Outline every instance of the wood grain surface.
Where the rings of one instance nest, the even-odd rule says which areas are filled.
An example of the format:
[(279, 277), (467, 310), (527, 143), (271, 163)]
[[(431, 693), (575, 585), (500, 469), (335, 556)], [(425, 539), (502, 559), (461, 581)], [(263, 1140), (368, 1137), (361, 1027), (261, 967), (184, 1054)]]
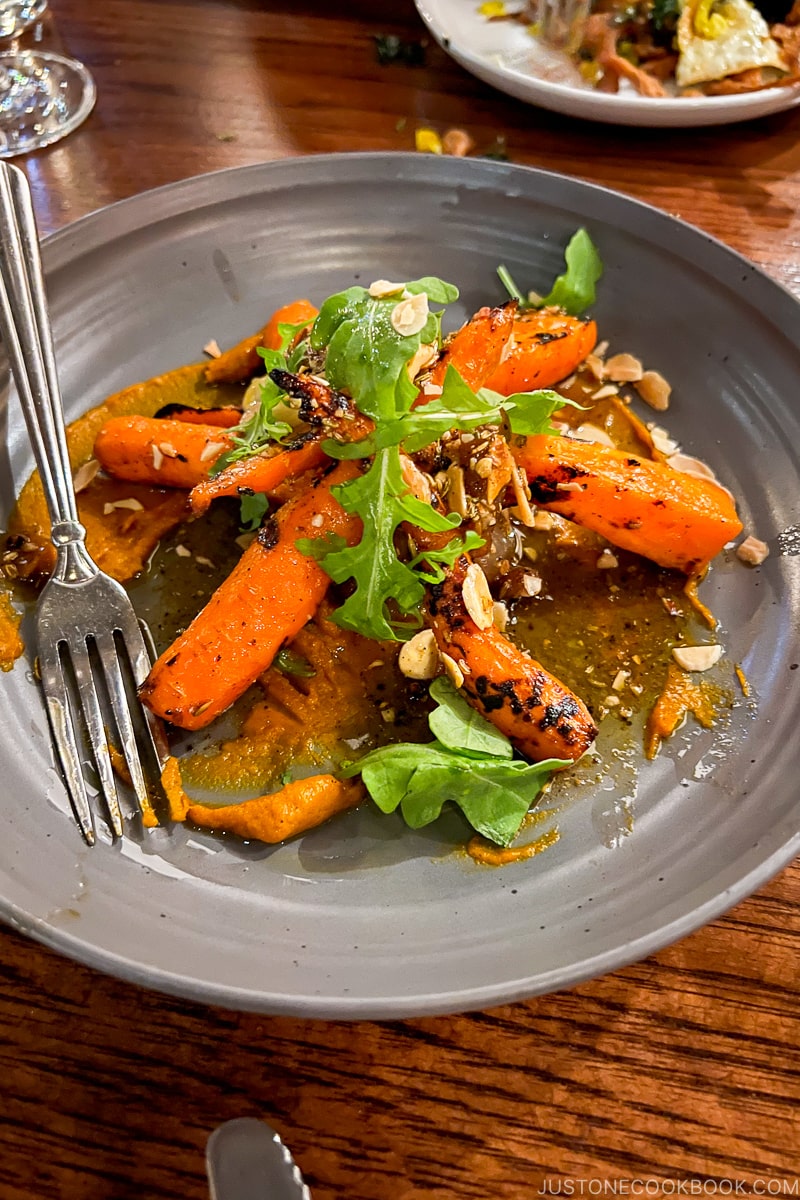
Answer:
[[(527, 1197), (570, 1184), (575, 1195), (600, 1194), (601, 1181), (661, 1179), (668, 1193), (682, 1181), (737, 1181), (764, 1194), (797, 1193), (800, 1174), (800, 868), (797, 864), (730, 915), (643, 963), (562, 994), (475, 1015), (356, 1025), (270, 1018), (211, 1009), (137, 989), (62, 959), (8, 930), (0, 930), (0, 1198), (199, 1198), (205, 1195), (204, 1145), (216, 1123), (251, 1114), (271, 1120), (292, 1147), (317, 1200)], [(609, 185), (689, 219), (748, 256), (800, 295), (800, 110), (750, 124), (705, 131), (636, 131), (580, 123), (513, 102), (472, 79), (431, 44), (422, 67), (377, 64), (373, 34), (425, 37), (410, 0), (276, 3), (268, 0), (53, 0), (57, 41), (88, 64), (98, 84), (98, 107), (83, 127), (64, 142), (26, 160), (42, 228), (49, 231), (120, 198), (200, 172), (283, 156), (335, 150), (411, 149), (416, 126), (463, 127), (485, 151), (503, 139), (510, 158)]]

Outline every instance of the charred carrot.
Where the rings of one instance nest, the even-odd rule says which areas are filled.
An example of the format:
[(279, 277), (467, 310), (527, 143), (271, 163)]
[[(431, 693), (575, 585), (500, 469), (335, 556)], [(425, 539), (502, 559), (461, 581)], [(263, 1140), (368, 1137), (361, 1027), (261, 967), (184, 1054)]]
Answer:
[(177, 403), (171, 403), (162, 408), (154, 415), (159, 419), (169, 419), (188, 423), (201, 424), (223, 428), (231, 428), (239, 424), (242, 419), (242, 410), (232, 406), (203, 409)]
[(475, 389), (485, 386), (499, 365), (514, 326), (516, 311), (516, 301), (511, 301), (501, 307), (481, 309), (450, 339), (434, 365), (416, 404), (421, 404), (435, 396), (431, 389), (442, 387), (448, 367), (453, 366), (469, 386)]
[(258, 353), (259, 347), (278, 350), (282, 341), (280, 325), (295, 325), (306, 320), (310, 326), (319, 311), (307, 300), (300, 299), (289, 303), (278, 309), (259, 333), (245, 339), (207, 364), (205, 373), (207, 382), (239, 382), (252, 376), (258, 371), (262, 361)]
[(274, 844), (296, 836), (318, 826), (331, 817), (356, 805), (365, 797), (364, 789), (360, 784), (340, 781), (327, 773), (287, 783), (280, 791), (235, 804), (217, 807), (189, 803), (186, 814), (187, 821), (206, 828), (268, 843)]
[(597, 328), (594, 321), (570, 316), (558, 309), (526, 310), (516, 316), (513, 326), (513, 344), (508, 354), (486, 381), (486, 386), (505, 395), (548, 387), (568, 377), (594, 348), (597, 340)]
[(131, 416), (113, 418), (105, 423), (95, 439), (94, 453), (105, 471), (116, 478), (167, 487), (190, 488), (206, 476), (211, 466), (233, 443), (229, 434), (218, 426), (189, 423), (183, 421)]
[(662, 566), (694, 574), (706, 564), (743, 529), (730, 494), (715, 482), (677, 471), (666, 465), (602, 446), (561, 437), (542, 435), (528, 438), (522, 446), (514, 449), (515, 457), (527, 474), (533, 502), (596, 532), (615, 545), (648, 558)]
[(358, 413), (349, 397), (337, 391), (316, 377), (296, 375), (284, 370), (273, 370), (272, 379), (290, 396), (301, 403), (297, 413), (301, 420), (313, 427), (293, 445), (275, 455), (273, 450), (231, 463), (217, 475), (197, 485), (190, 494), (190, 504), (194, 515), (202, 515), (216, 497), (240, 494), (243, 487), (269, 495), (288, 478), (322, 465), (327, 460), (321, 446), (325, 437), (330, 436), (350, 441), (359, 439), (375, 429), (372, 421)]
[(543, 667), (516, 647), (493, 626), (480, 629), (471, 616), (464, 598), (464, 585), (470, 563), (469, 556), (461, 555), (443, 583), (432, 586), (427, 606), (427, 617), (440, 653), (448, 656), (463, 678), (462, 691), (473, 707), (505, 734), (522, 754), (535, 761), (553, 758), (577, 760), (591, 745), (598, 732), (584, 703)]
[(215, 476), (201, 481), (193, 487), (189, 497), (189, 502), (193, 515), (199, 516), (205, 513), (213, 500), (220, 497), (241, 495), (244, 490), (271, 495), (279, 485), (289, 478), (322, 465), (327, 461), (318, 438), (315, 433), (311, 438), (276, 454), (272, 452), (252, 456), (232, 463)]
[(340, 535), (353, 545), (361, 535), (361, 520), (345, 512), (331, 494), (332, 488), (358, 475), (358, 465), (343, 461), (326, 477), (287, 504), (263, 527), (232, 572), (188, 628), (155, 663), (140, 692), (143, 702), (160, 716), (186, 729), (202, 729), (226, 709), (269, 667), (276, 653), (299, 632), (316, 610), (329, 585), (330, 580), (319, 565), (296, 548), (298, 538), (318, 538), (330, 533)]

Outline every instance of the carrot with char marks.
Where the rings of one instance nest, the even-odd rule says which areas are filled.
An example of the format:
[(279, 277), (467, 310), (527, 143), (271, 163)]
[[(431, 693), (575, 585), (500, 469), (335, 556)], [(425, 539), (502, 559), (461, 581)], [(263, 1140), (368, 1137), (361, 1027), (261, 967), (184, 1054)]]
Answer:
[(141, 699), (154, 713), (185, 729), (204, 728), (231, 705), (269, 667), (278, 651), (298, 633), (317, 609), (331, 581), (319, 565), (296, 548), (297, 539), (337, 534), (353, 545), (361, 535), (361, 519), (345, 512), (332, 495), (332, 488), (358, 475), (358, 464), (342, 462), (327, 476), (281, 508), (262, 528), (232, 572), (183, 634), (160, 656), (140, 690)]
[(498, 367), (513, 330), (517, 309), (517, 301), (510, 301), (501, 306), (493, 308), (483, 307), (449, 339), (433, 366), (429, 377), (416, 401), (415, 406), (425, 403), (427, 399), (433, 399), (443, 384), (448, 368), (453, 366), (469, 386), (476, 390), (486, 385), (487, 381)]
[(534, 503), (557, 513), (605, 537), (612, 544), (650, 559), (660, 566), (694, 574), (708, 564), (743, 528), (730, 493), (713, 481), (680, 472), (665, 464), (645, 459), (595, 443), (587, 443), (563, 437), (540, 435), (531, 437), (513, 451), (518, 464), (525, 470)]
[(466, 554), (458, 558), (442, 583), (431, 588), (427, 608), (427, 620), (433, 631), (440, 654), (448, 656), (462, 673), (461, 689), (471, 705), (507, 736), (518, 751), (536, 762), (552, 758), (576, 761), (590, 747), (598, 731), (584, 703), (536, 661), (521, 651), (493, 626), (480, 629), (470, 614), (462, 592), (471, 560)]
[(291, 446), (276, 454), (272, 447), (255, 455), (232, 462), (217, 474), (199, 483), (190, 494), (190, 505), (194, 515), (203, 515), (215, 498), (236, 495), (246, 488), (258, 493), (269, 494), (286, 479), (322, 465), (328, 460), (322, 448), (322, 442), (327, 435), (350, 441), (358, 439), (373, 431), (374, 423), (357, 412), (350, 398), (313, 376), (293, 374), (287, 371), (275, 369), (270, 374), (274, 382), (291, 397), (300, 402), (298, 413), (301, 420), (312, 427)]
[(593, 320), (571, 316), (559, 309), (547, 308), (540, 310), (528, 310), (518, 314), (513, 322), (513, 341), (509, 352), (486, 381), (486, 386), (504, 395), (549, 387), (571, 375), (596, 346), (597, 328)]

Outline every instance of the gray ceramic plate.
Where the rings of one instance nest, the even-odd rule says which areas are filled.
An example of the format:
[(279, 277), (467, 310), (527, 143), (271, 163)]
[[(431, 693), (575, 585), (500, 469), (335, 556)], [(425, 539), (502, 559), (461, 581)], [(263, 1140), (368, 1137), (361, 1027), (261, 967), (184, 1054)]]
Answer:
[[(776, 536), (800, 520), (799, 451), (800, 309), (790, 296), (736, 255), (697, 231), (627, 198), (572, 180), (504, 164), (394, 154), (333, 156), (268, 164), (202, 177), (134, 198), (84, 219), (47, 241), (45, 254), (66, 406), (71, 417), (123, 385), (193, 359), (211, 335), (224, 345), (254, 328), (277, 303), (302, 294), (316, 299), (353, 281), (437, 274), (461, 285), (464, 313), (501, 294), (494, 268), (502, 260), (529, 286), (544, 287), (560, 267), (562, 246), (578, 224), (587, 224), (608, 264), (597, 311), (603, 335), (668, 374), (676, 392), (669, 427), (736, 491), (746, 526), (771, 542), (773, 554), (758, 572), (724, 563), (705, 585), (733, 660), (743, 664), (759, 699), (756, 709), (741, 702), (721, 738), (691, 733), (639, 774), (633, 833), (614, 839), (615, 814), (627, 808), (631, 777), (619, 769), (616, 790), (584, 796), (559, 814), (560, 841), (540, 857), (502, 870), (481, 869), (452, 851), (455, 826), (412, 834), (389, 818), (361, 812), (278, 849), (237, 849), (181, 828), (87, 850), (79, 840), (52, 762), (40, 700), (24, 663), (2, 681), (0, 904), (7, 921), (66, 954), (131, 980), (198, 999), (266, 1011), (333, 1017), (394, 1017), (479, 1007), (564, 987), (646, 955), (712, 919), (771, 877), (800, 850), (798, 712), (798, 558), (779, 554)], [(17, 487), (30, 470), (30, 456), (13, 399), (6, 434), (11, 473)], [(11, 489), (3, 471), (6, 510)]]

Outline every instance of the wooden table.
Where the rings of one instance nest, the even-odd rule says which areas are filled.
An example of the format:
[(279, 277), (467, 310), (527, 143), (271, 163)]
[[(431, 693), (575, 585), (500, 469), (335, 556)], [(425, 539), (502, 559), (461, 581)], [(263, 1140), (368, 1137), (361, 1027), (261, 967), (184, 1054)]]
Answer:
[[(317, 1200), (428, 1197), (534, 1197), (546, 1180), (570, 1179), (575, 1194), (592, 1194), (588, 1180), (786, 1178), (796, 1194), (800, 1168), (800, 1023), (796, 985), (800, 971), (800, 866), (796, 865), (724, 919), (639, 965), (562, 994), (475, 1015), (353, 1026), (215, 1011), (141, 990), (61, 959), (6, 929), (2, 931), (0, 1018), (0, 1198), (203, 1197), (203, 1149), (213, 1126), (237, 1115), (257, 1115), (275, 1124), (293, 1149)], [(800, 295), (800, 111), (725, 130), (641, 132), (573, 122), (508, 100), (467, 76), (432, 45), (424, 67), (378, 66), (371, 36), (377, 32), (424, 36), (410, 0), (335, 4), (320, 0), (52, 0), (64, 46), (89, 64), (98, 84), (98, 108), (78, 133), (26, 162), (43, 228), (51, 231), (108, 202), (200, 172), (282, 156), (336, 150), (411, 149), (417, 124), (465, 127), (483, 149), (504, 138), (510, 159), (558, 170), (615, 187), (689, 219), (746, 254)]]

